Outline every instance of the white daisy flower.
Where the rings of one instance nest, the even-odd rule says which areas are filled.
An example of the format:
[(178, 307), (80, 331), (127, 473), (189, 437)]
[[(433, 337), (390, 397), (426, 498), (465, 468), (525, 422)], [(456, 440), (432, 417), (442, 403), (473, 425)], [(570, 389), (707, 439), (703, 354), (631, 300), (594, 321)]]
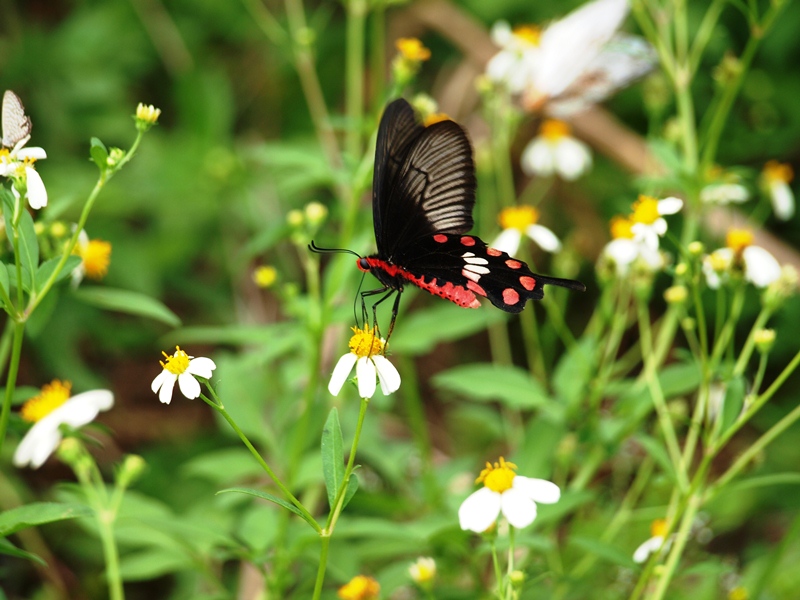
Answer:
[(23, 190), (32, 209), (39, 209), (47, 205), (47, 193), (42, 180), (34, 166), (35, 162), (46, 158), (46, 152), (40, 147), (25, 147), (30, 138), (31, 128), (30, 118), (25, 114), (25, 110), (20, 99), (13, 91), (8, 90), (4, 93), (2, 108), (2, 148), (0, 148), (0, 176), (13, 178), (16, 184), (11, 188), (17, 198), (21, 197), (17, 185)]
[(435, 560), (430, 557), (419, 557), (415, 562), (410, 565), (408, 570), (411, 578), (416, 584), (425, 587), (429, 587), (436, 575), (437, 567)]
[(385, 356), (387, 344), (384, 339), (377, 337), (376, 330), (369, 330), (365, 325), (364, 329), (352, 327), (354, 333), (349, 342), (350, 351), (341, 357), (334, 368), (328, 387), (330, 394), (334, 396), (338, 395), (354, 366), (356, 367), (356, 375), (359, 397), (366, 399), (372, 398), (376, 390), (376, 376), (379, 381), (383, 395), (388, 395), (398, 390), (401, 382), (398, 371)]
[(637, 547), (633, 555), (634, 562), (639, 563), (645, 563), (651, 555), (662, 550), (667, 553), (675, 535), (672, 535), (666, 538), (667, 528), (667, 522), (663, 519), (657, 519), (651, 523), (651, 537)]
[(746, 280), (759, 288), (765, 288), (780, 278), (782, 270), (780, 265), (773, 255), (764, 248), (753, 245), (754, 237), (751, 231), (738, 229), (731, 229), (726, 236), (726, 246), (716, 250), (703, 259), (703, 269), (708, 286), (714, 290), (727, 281), (730, 273), (736, 270), (741, 272)]
[(499, 221), (503, 230), (490, 246), (511, 255), (516, 254), (523, 234), (526, 235), (544, 250), (553, 253), (561, 250), (561, 243), (555, 234), (548, 228), (538, 224), (539, 213), (535, 208), (525, 205), (503, 209), (500, 214)]
[(711, 204), (726, 205), (732, 203), (740, 204), (746, 201), (750, 198), (750, 192), (745, 186), (739, 183), (734, 183), (729, 182), (725, 183), (716, 183), (705, 186), (700, 193), (700, 198), (702, 202)]
[(174, 386), (177, 380), (181, 393), (188, 399), (194, 399), (200, 396), (201, 387), (196, 377), (210, 379), (213, 371), (216, 367), (215, 363), (209, 358), (201, 357), (193, 358), (176, 345), (176, 351), (172, 356), (162, 352), (166, 360), (159, 362), (164, 369), (152, 382), (151, 387), (152, 391), (158, 394), (160, 402), (167, 404), (171, 402)]
[(58, 446), (62, 439), (61, 425), (65, 424), (73, 428), (79, 428), (91, 422), (99, 412), (110, 409), (114, 403), (113, 394), (107, 390), (95, 390), (82, 393), (70, 398), (71, 383), (56, 380), (43, 386), (39, 395), (27, 401), (20, 410), (23, 419), (34, 423), (22, 440), (14, 453), (13, 462), (15, 466), (36, 468), (40, 467)]
[(491, 40), (502, 49), (487, 62), (486, 75), (491, 81), (504, 85), (512, 93), (520, 93), (529, 85), (539, 52), (538, 47), (539, 43), (540, 31), (538, 27), (528, 25), (518, 26), (512, 29), (506, 21), (497, 21), (491, 29)]
[(640, 195), (637, 201), (633, 203), (630, 219), (633, 223), (631, 229), (634, 239), (643, 243), (652, 250), (657, 250), (659, 245), (659, 237), (665, 235), (668, 227), (663, 215), (670, 215), (678, 213), (683, 208), (683, 201), (675, 197), (671, 197), (660, 200), (646, 195)]
[(788, 164), (771, 160), (766, 163), (762, 172), (762, 181), (764, 186), (767, 190), (771, 201), (776, 218), (783, 220), (788, 220), (794, 216), (795, 210), (795, 201), (794, 194), (789, 184), (792, 180), (794, 176), (792, 167)]
[(556, 174), (563, 179), (571, 181), (576, 179), (588, 171), (592, 165), (592, 157), (588, 146), (570, 135), (570, 128), (568, 124), (562, 121), (548, 119), (543, 122), (540, 128), (540, 132), (525, 148), (521, 157), (521, 165), (524, 172), (529, 175), (549, 176)]
[(513, 527), (523, 528), (529, 525), (535, 520), (537, 513), (536, 502), (551, 504), (557, 502), (560, 497), (560, 488), (555, 484), (545, 480), (518, 476), (514, 471), (517, 467), (512, 463), (506, 462), (502, 457), (493, 465), (488, 462), (475, 483), (483, 483), (484, 487), (472, 493), (461, 505), (458, 512), (461, 529), (482, 533), (495, 523), (501, 513)]
[(606, 245), (601, 253), (601, 259), (608, 261), (612, 264), (613, 272), (619, 277), (627, 275), (633, 266), (645, 272), (653, 272), (661, 270), (665, 265), (664, 257), (658, 249), (654, 249), (644, 243), (641, 239), (637, 240), (633, 230), (635, 224), (631, 218), (617, 216), (612, 219), (610, 225), (612, 240)]

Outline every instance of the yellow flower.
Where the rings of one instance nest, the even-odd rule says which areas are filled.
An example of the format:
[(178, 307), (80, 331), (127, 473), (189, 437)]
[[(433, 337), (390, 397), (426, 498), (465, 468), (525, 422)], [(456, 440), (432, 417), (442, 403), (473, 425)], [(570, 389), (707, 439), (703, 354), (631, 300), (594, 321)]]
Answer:
[(789, 183), (793, 180), (794, 174), (791, 165), (773, 160), (769, 160), (765, 165), (762, 172), (766, 181), (771, 183), (777, 181), (785, 183)]
[(362, 575), (358, 575), (338, 590), (338, 597), (343, 600), (374, 600), (378, 598), (380, 593), (380, 585), (374, 578)]
[(730, 229), (726, 235), (726, 246), (738, 254), (739, 254), (747, 247), (752, 245), (754, 241), (754, 237), (752, 231), (741, 229)]
[(107, 273), (110, 262), (110, 257), (112, 248), (111, 243), (97, 239), (87, 241), (85, 244), (78, 243), (76, 246), (76, 254), (81, 257), (85, 276), (94, 280), (100, 280), (104, 278)]
[(143, 126), (148, 128), (156, 123), (161, 113), (161, 109), (156, 108), (152, 105), (146, 105), (140, 102), (137, 107), (135, 117), (137, 121), (137, 125), (141, 127)]
[(541, 28), (534, 24), (529, 24), (527, 25), (519, 25), (513, 28), (512, 33), (519, 41), (532, 46), (538, 46), (540, 41), (541, 33)]
[(619, 215), (612, 218), (610, 224), (610, 231), (613, 239), (634, 239), (634, 234), (632, 230), (633, 222), (631, 219)]
[(430, 50), (424, 46), (420, 40), (416, 38), (400, 38), (394, 43), (397, 49), (405, 60), (416, 62), (420, 62), (427, 61), (431, 56)]
[(71, 386), (71, 382), (67, 381), (63, 382), (55, 378), (51, 383), (43, 385), (39, 394), (25, 402), (21, 408), (20, 415), (23, 420), (33, 423), (38, 421), (66, 402), (70, 396)]
[(571, 132), (571, 128), (566, 122), (553, 119), (547, 119), (540, 125), (540, 135), (552, 142), (570, 136)]

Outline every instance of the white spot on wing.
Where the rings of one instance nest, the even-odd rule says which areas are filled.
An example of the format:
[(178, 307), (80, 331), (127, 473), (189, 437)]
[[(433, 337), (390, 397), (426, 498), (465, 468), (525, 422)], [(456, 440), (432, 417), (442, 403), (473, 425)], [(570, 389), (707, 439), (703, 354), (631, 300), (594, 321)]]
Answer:
[(466, 262), (469, 264), (478, 265), (484, 265), (488, 264), (488, 260), (484, 258), (480, 257), (464, 257)]
[(468, 264), (464, 266), (463, 271), (467, 271), (481, 275), (485, 275), (491, 272), (489, 268), (472, 264)]

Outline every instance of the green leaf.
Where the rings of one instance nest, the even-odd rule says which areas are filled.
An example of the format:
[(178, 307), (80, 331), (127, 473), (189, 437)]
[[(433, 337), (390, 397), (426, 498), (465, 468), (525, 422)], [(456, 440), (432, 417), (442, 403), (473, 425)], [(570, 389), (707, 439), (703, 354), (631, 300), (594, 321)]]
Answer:
[(432, 383), (439, 389), (446, 390), (475, 401), (498, 401), (511, 408), (521, 409), (544, 408), (555, 409), (542, 385), (526, 371), (516, 366), (497, 365), (489, 363), (473, 363), (452, 368), (433, 376)]
[(321, 450), (323, 473), (330, 507), (333, 509), (337, 493), (343, 480), (345, 467), (344, 463), (342, 433), (338, 418), (338, 410), (334, 407), (330, 412), (323, 429), (321, 440)]
[(634, 563), (630, 554), (621, 551), (617, 548), (606, 543), (600, 540), (578, 535), (570, 536), (569, 543), (575, 545), (584, 550), (589, 554), (594, 555), (605, 561), (618, 565), (628, 567), (633, 567)]
[(308, 517), (292, 504), (287, 501), (277, 497), (271, 494), (250, 488), (239, 487), (228, 488), (218, 491), (217, 494), (230, 493), (241, 493), (257, 497), (271, 502), (283, 507), (304, 519), (308, 523), (316, 530), (319, 530), (318, 524)]
[(52, 522), (86, 516), (90, 516), (94, 513), (89, 507), (78, 504), (38, 502), (25, 505), (4, 511), (0, 515), (0, 537), (4, 537), (26, 528)]
[(753, 477), (731, 483), (720, 490), (718, 494), (725, 494), (744, 491), (744, 490), (777, 485), (800, 485), (800, 473), (794, 472), (786, 472), (782, 473), (777, 473), (761, 476)]
[[(0, 554), (3, 554), (33, 561), (45, 566), (46, 566), (46, 562), (37, 555), (23, 550), (17, 547), (9, 541), (5, 539), (0, 539)], [(1, 595), (3, 590), (0, 590), (0, 599), (4, 599), (5, 597)]]
[(179, 317), (158, 300), (139, 293), (121, 289), (102, 287), (84, 287), (72, 292), (76, 298), (90, 305), (107, 310), (111, 310), (139, 316), (147, 317), (174, 327), (181, 324)]
[[(41, 290), (45, 283), (55, 270), (61, 258), (54, 258), (48, 260), (41, 264), (36, 272), (35, 285), (35, 290)], [(56, 279), (56, 282), (60, 281), (67, 277), (81, 262), (81, 258), (72, 254), (67, 259), (63, 268)]]
[(668, 365), (662, 369), (658, 376), (659, 380), (665, 399), (687, 394), (695, 390), (700, 385), (701, 379), (701, 372), (699, 364), (695, 362), (682, 362)]
[(108, 167), (108, 151), (102, 141), (96, 137), (91, 138), (90, 154), (93, 161), (98, 167), (101, 172), (104, 172)]
[(553, 376), (553, 388), (558, 398), (564, 401), (571, 407), (579, 406), (585, 398), (589, 382), (596, 374), (595, 363), (597, 355), (596, 348), (596, 342), (592, 337), (587, 337), (571, 348), (561, 359), (555, 369)]
[(34, 273), (38, 270), (39, 254), (39, 247), (33, 219), (29, 212), (23, 209), (20, 218), (19, 226), (20, 246), (20, 260), (24, 268), (30, 273)]
[(10, 295), (10, 286), (8, 270), (6, 265), (0, 262), (0, 285), (4, 291), (6, 295)]
[(398, 328), (392, 338), (390, 346), (391, 351), (407, 355), (416, 355), (428, 353), (439, 343), (457, 340), (486, 329), (490, 324), (502, 321), (508, 317), (501, 311), (488, 309), (468, 310), (449, 303), (441, 303), (438, 306), (414, 313), (404, 319), (402, 328)]
[(352, 472), (348, 482), (347, 488), (345, 492), (342, 509), (344, 509), (349, 503), (357, 491), (359, 484), (358, 478), (355, 472)]

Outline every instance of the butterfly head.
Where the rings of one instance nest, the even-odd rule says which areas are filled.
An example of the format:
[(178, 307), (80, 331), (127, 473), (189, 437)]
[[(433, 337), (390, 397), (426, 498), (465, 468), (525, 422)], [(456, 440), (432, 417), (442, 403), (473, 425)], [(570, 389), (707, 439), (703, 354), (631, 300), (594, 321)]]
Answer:
[(366, 257), (359, 257), (357, 260), (357, 265), (359, 269), (363, 272), (368, 272), (373, 268), (369, 261)]

